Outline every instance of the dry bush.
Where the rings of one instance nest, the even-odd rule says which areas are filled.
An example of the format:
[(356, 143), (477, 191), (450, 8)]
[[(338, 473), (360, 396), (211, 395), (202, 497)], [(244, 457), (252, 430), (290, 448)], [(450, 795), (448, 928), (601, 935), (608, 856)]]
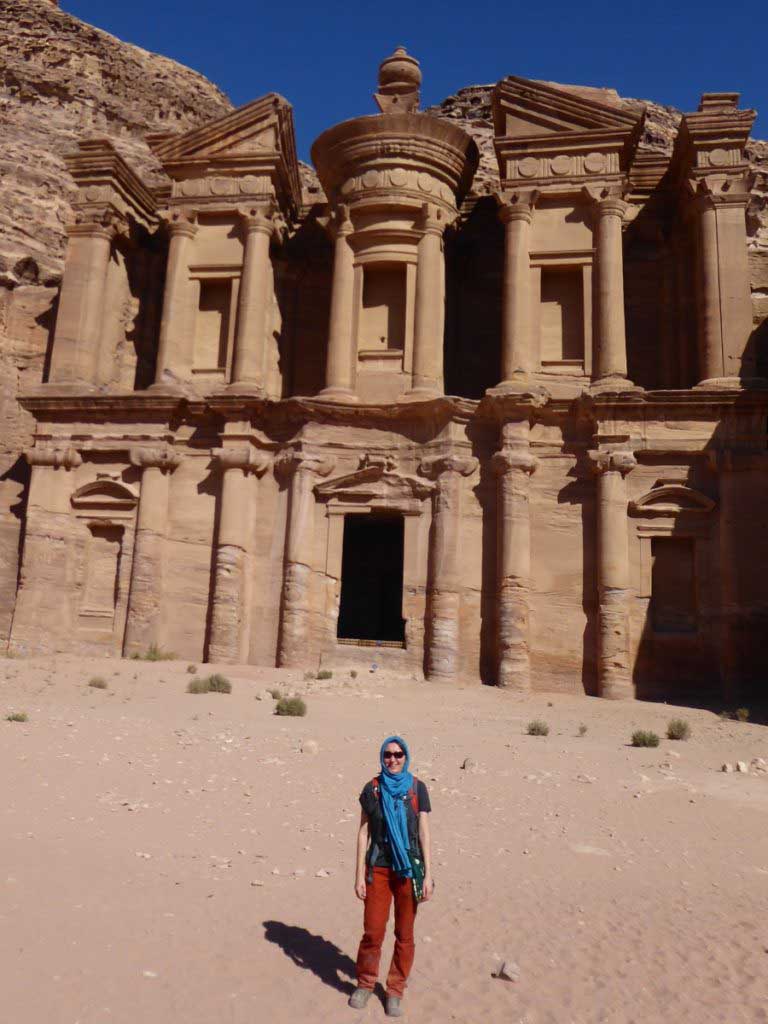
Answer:
[(647, 730), (636, 730), (632, 735), (631, 744), (635, 747), (658, 747), (660, 742), (659, 736), (654, 732)]
[(670, 740), (679, 740), (683, 741), (689, 739), (691, 735), (691, 728), (688, 722), (682, 719), (677, 718), (669, 721), (667, 729), (667, 738)]
[(303, 699), (299, 697), (284, 697), (279, 699), (274, 712), (276, 715), (302, 717), (306, 715), (307, 711), (307, 706)]
[(547, 723), (540, 719), (535, 719), (528, 723), (526, 731), (529, 736), (547, 736), (549, 733), (549, 727)]

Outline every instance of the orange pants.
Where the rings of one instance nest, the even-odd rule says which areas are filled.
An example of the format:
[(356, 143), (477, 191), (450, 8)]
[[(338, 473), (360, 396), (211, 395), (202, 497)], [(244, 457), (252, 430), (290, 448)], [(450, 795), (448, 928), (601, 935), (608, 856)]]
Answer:
[(402, 997), (412, 966), (415, 952), (414, 927), (417, 906), (411, 878), (401, 878), (388, 867), (374, 867), (372, 882), (367, 885), (364, 914), (364, 933), (359, 947), (356, 965), (357, 981), (360, 988), (373, 989), (377, 980), (382, 947), (392, 901), (394, 896), (395, 947), (386, 983), (386, 994)]

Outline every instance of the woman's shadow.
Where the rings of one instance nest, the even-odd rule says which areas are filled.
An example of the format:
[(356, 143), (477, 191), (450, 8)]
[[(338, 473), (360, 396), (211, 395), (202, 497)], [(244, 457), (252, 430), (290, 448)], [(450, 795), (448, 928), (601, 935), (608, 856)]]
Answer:
[(268, 920), (263, 922), (266, 940), (277, 944), (297, 966), (310, 970), (325, 984), (345, 994), (350, 994), (355, 988), (351, 982), (342, 980), (338, 975), (345, 975), (351, 979), (355, 979), (355, 962), (335, 945), (321, 936), (313, 934), (303, 927), (289, 925), (278, 921)]

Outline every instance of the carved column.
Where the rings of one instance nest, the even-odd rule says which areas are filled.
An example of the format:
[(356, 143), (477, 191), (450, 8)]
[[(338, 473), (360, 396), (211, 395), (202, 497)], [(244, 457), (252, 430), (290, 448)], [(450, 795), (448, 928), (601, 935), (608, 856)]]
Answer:
[(95, 382), (97, 362), (102, 334), (104, 317), (104, 302), (107, 274), (115, 230), (114, 226), (98, 222), (71, 224), (67, 229), (68, 241), (51, 362), (49, 380), (55, 383), (90, 384)]
[(430, 204), (424, 204), (421, 225), (422, 235), (418, 244), (415, 295), (412, 386), (408, 393), (412, 396), (426, 397), (444, 394), (443, 359), (444, 309), (444, 259), (442, 237), (446, 226), (442, 210)]
[(165, 376), (167, 370), (171, 373), (171, 383), (174, 376), (185, 376), (191, 371), (192, 355), (192, 342), (189, 276), (189, 251), (198, 227), (191, 217), (175, 213), (167, 225), (170, 237), (165, 283), (165, 287), (156, 366), (155, 385), (161, 385), (169, 383)]
[(702, 385), (714, 383), (738, 385), (740, 376), (756, 376), (754, 358), (750, 356), (748, 365), (744, 365), (744, 356), (752, 326), (752, 314), (745, 220), (745, 212), (748, 196), (741, 193), (719, 193), (708, 191), (703, 183), (694, 204), (697, 225), (698, 285), (697, 306), (699, 370)]
[(131, 464), (142, 469), (142, 475), (133, 553), (124, 645), (124, 655), (144, 652), (152, 645), (162, 646), (163, 606), (163, 581), (164, 551), (166, 540), (170, 475), (180, 463), (180, 456), (169, 448), (136, 448), (130, 452)]
[(626, 477), (637, 464), (633, 453), (628, 451), (589, 452), (597, 478), (597, 565), (599, 614), (598, 629), (598, 675), (600, 696), (613, 699), (632, 699), (635, 694), (630, 660), (629, 611), (630, 594), (629, 582), (628, 499)]
[(455, 680), (459, 667), (459, 624), (462, 583), (460, 573), (461, 492), (462, 478), (470, 475), (477, 468), (477, 458), (450, 454), (424, 458), (419, 471), (437, 482), (433, 500), (433, 515), (430, 552), (430, 571), (426, 631), (425, 672), (428, 679)]
[(36, 447), (24, 452), (31, 471), (25, 522), (24, 541), (9, 649), (18, 654), (48, 653), (67, 648), (71, 642), (75, 611), (74, 586), (72, 567), (73, 522), (71, 504), (73, 488), (73, 470), (82, 465), (82, 457), (73, 447), (57, 448)]
[(498, 680), (498, 685), (526, 693), (531, 690), (529, 628), (529, 607), (531, 576), (530, 510), (529, 504), (530, 478), (538, 466), (538, 460), (531, 454), (528, 440), (529, 426), (527, 422), (506, 425), (504, 429), (504, 447), (493, 456), (492, 464), (498, 478), (497, 503)]
[(326, 370), (326, 386), (320, 393), (321, 397), (339, 401), (358, 401), (352, 389), (353, 347), (352, 333), (354, 305), (354, 255), (349, 239), (354, 229), (347, 208), (342, 205), (336, 210), (334, 260)]
[(328, 476), (333, 467), (333, 460), (299, 452), (286, 452), (278, 458), (276, 467), (279, 472), (290, 474), (288, 518), (285, 550), (278, 663), (281, 667), (305, 667), (317, 661), (317, 652), (312, 650), (310, 629), (312, 560), (314, 552), (314, 538), (315, 498), (312, 490), (317, 478)]
[(251, 516), (248, 486), (248, 473), (264, 473), (270, 460), (266, 454), (245, 446), (215, 450), (214, 456), (222, 471), (222, 482), (219, 524), (216, 544), (208, 661), (238, 663), (244, 661), (245, 583), (245, 566), (248, 532)]
[(274, 228), (274, 223), (266, 210), (252, 209), (240, 216), (245, 236), (244, 259), (240, 285), (237, 332), (232, 377), (233, 384), (249, 386), (262, 392), (265, 387), (264, 374), (267, 316), (269, 297), (269, 247)]
[(499, 216), (505, 226), (505, 245), (503, 287), (502, 349), (501, 361), (502, 387), (519, 379), (529, 376), (533, 368), (533, 353), (530, 256), (530, 239), (533, 209), (538, 198), (538, 191), (498, 195)]
[(622, 223), (628, 206), (618, 195), (604, 195), (609, 190), (605, 189), (596, 194), (589, 193), (594, 200), (595, 236), (595, 304), (594, 308), (596, 349), (593, 375), (594, 381), (615, 380), (622, 384), (627, 384), (627, 359), (624, 297)]
[(732, 451), (726, 450), (710, 456), (712, 465), (719, 471), (719, 521), (718, 525), (720, 592), (719, 667), (723, 701), (729, 704), (735, 704), (739, 698), (740, 682), (739, 671), (738, 626), (740, 615), (738, 580), (738, 530), (740, 501), (738, 473), (739, 462)]

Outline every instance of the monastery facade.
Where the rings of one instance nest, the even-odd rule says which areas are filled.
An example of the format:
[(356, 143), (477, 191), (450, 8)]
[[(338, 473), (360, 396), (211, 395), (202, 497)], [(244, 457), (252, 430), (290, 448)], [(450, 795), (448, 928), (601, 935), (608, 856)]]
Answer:
[(67, 162), (78, 190), (46, 379), (20, 399), (36, 424), (11, 651), (28, 654), (62, 651), (121, 656), (157, 647), (188, 659), (317, 669), (377, 665), (427, 679), (494, 683), (521, 691), (558, 689), (615, 698), (741, 694), (766, 673), (767, 456), (768, 389), (759, 377), (753, 343), (745, 216), (748, 188), (744, 149), (754, 116), (732, 93), (704, 93), (698, 111), (683, 116), (672, 157), (640, 149), (643, 115), (575, 90), (507, 76), (492, 93), (500, 188), (495, 196), (470, 192), (479, 157), (475, 141), (454, 122), (419, 112), (419, 64), (401, 48), (380, 65), (379, 112), (329, 127), (311, 149), (325, 201), (303, 204), (290, 104), (273, 93), (187, 133), (149, 136), (168, 186), (150, 189), (104, 139), (84, 140)]

